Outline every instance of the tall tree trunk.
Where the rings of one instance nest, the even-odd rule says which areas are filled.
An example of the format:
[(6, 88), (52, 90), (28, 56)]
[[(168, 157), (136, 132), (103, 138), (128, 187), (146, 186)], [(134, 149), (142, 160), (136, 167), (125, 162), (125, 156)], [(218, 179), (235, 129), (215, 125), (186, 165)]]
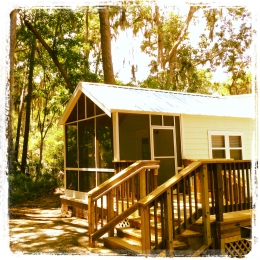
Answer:
[(22, 89), (22, 91), (20, 99), (20, 103), (18, 116), (17, 131), (16, 135), (15, 150), (15, 161), (18, 162), (19, 145), (20, 139), (20, 132), (22, 119), (22, 115), (24, 104), (24, 89)]
[(16, 9), (11, 12), (10, 17), (10, 51), (9, 55), (10, 63), (10, 74), (9, 87), (9, 91), (7, 88), (7, 93), (9, 93), (9, 99), (7, 99), (8, 105), (7, 103), (8, 111), (7, 133), (8, 143), (7, 153), (8, 155), (8, 172), (11, 173), (15, 172), (14, 162), (15, 158), (15, 154), (13, 142), (12, 125), (13, 124), (12, 120), (12, 116), (13, 102), (12, 98), (14, 82), (14, 59), (16, 40), (16, 30), (17, 14), (18, 10)]
[(163, 46), (164, 48), (163, 41), (163, 37), (162, 24), (160, 19), (159, 6), (156, 5), (155, 8), (155, 21), (157, 29), (157, 40), (158, 50), (157, 57), (158, 67), (158, 72), (160, 72), (166, 68), (164, 68), (163, 59)]
[(115, 84), (115, 80), (114, 76), (112, 59), (111, 48), (111, 35), (110, 31), (109, 12), (109, 7), (105, 6), (99, 9), (100, 28), (101, 42), (102, 54), (102, 58), (104, 77), (104, 82), (107, 84)]
[(25, 129), (24, 136), (23, 151), (22, 155), (21, 172), (24, 173), (25, 173), (26, 163), (28, 148), (29, 133), (30, 127), (30, 119), (31, 105), (32, 91), (33, 83), (34, 63), (35, 55), (36, 43), (36, 39), (34, 36), (33, 38), (31, 50), (30, 61), (29, 71), (28, 84), (28, 90), (27, 99), (26, 110)]
[[(89, 31), (89, 7), (86, 7), (85, 18), (85, 33), (84, 35), (86, 44), (88, 43)], [(89, 49), (85, 49), (84, 52), (85, 64), (88, 64), (89, 55), (90, 51)], [(88, 69), (85, 65), (85, 69), (84, 67), (85, 70)]]

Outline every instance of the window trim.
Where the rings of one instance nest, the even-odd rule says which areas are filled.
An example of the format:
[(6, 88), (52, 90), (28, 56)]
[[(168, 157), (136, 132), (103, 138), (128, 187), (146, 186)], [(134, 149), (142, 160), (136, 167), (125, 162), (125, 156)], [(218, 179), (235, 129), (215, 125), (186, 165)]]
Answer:
[[(213, 157), (212, 150), (214, 150), (214, 148), (212, 146), (212, 140), (211, 136), (217, 135), (222, 136), (224, 136), (225, 142), (225, 147), (222, 149), (225, 150), (226, 159), (230, 159), (230, 150), (236, 150), (240, 149), (241, 151), (242, 161), (244, 157), (244, 132), (228, 131), (208, 131), (208, 135), (209, 153), (209, 157), (210, 159), (214, 159)], [(241, 148), (239, 147), (230, 147), (229, 140), (229, 136), (240, 136), (241, 138)]]

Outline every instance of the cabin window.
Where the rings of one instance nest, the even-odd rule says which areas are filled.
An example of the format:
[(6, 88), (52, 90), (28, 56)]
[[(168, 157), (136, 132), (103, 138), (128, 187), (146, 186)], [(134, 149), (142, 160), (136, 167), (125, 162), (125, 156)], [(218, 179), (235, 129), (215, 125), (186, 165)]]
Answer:
[(243, 159), (243, 147), (242, 145), (243, 133), (239, 132), (227, 132), (209, 131), (209, 144), (210, 158), (215, 159), (232, 159), (239, 160)]

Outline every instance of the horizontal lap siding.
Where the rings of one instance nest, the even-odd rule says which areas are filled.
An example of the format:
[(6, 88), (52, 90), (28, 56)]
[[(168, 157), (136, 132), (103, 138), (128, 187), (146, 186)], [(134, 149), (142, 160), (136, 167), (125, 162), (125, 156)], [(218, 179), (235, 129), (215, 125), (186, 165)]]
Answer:
[(244, 132), (244, 159), (251, 159), (252, 149), (253, 127), (252, 119), (237, 118), (223, 117), (182, 115), (182, 131), (183, 153), (183, 159), (209, 159), (208, 133), (208, 131), (225, 131)]

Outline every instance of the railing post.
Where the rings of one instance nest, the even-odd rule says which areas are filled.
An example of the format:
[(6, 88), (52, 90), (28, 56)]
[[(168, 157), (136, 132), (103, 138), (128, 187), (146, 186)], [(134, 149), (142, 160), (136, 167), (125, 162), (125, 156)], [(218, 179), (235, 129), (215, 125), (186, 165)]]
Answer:
[(154, 169), (154, 185), (153, 189), (155, 190), (157, 188), (158, 184), (158, 168)]
[(150, 231), (150, 210), (149, 206), (140, 206), (141, 223), (141, 230), (142, 248), (142, 253), (145, 255), (149, 255), (150, 253), (151, 248)]
[(168, 257), (170, 257), (174, 256), (173, 237), (173, 226), (172, 217), (173, 207), (172, 192), (171, 188), (168, 188), (166, 194), (166, 215), (165, 213), (166, 219), (166, 253)]
[(204, 234), (203, 240), (205, 245), (210, 245), (211, 241), (211, 236), (210, 217), (209, 199), (208, 192), (208, 179), (207, 164), (203, 164), (200, 169), (200, 173), (201, 193), (202, 213), (203, 232)]
[(216, 203), (216, 221), (223, 221), (223, 215), (224, 211), (223, 204), (223, 189), (222, 172), (222, 164), (218, 163), (216, 166), (216, 171), (214, 174), (214, 179), (216, 195), (215, 197)]
[(90, 196), (88, 196), (88, 222), (89, 238), (89, 247), (94, 247), (96, 242), (92, 241), (92, 236), (94, 232), (94, 202), (92, 202), (92, 197)]
[[(113, 190), (112, 190), (107, 193), (107, 222), (111, 221), (114, 217), (114, 199)], [(108, 235), (110, 237), (114, 236), (114, 228), (113, 228), (109, 230)]]
[(224, 255), (225, 252), (224, 247), (225, 245), (223, 241), (224, 241), (221, 237), (221, 222), (223, 222), (223, 215), (224, 211), (223, 200), (223, 189), (222, 170), (222, 164), (218, 163), (216, 166), (214, 174), (215, 191), (216, 193), (215, 197), (216, 203), (215, 202), (216, 212), (216, 232), (215, 230), (216, 235), (215, 240), (216, 238), (215, 245), (216, 249), (219, 249), (220, 255)]
[(143, 170), (141, 170), (140, 175), (140, 199), (144, 198), (147, 194), (146, 193), (147, 186), (146, 188), (146, 173), (145, 169)]

